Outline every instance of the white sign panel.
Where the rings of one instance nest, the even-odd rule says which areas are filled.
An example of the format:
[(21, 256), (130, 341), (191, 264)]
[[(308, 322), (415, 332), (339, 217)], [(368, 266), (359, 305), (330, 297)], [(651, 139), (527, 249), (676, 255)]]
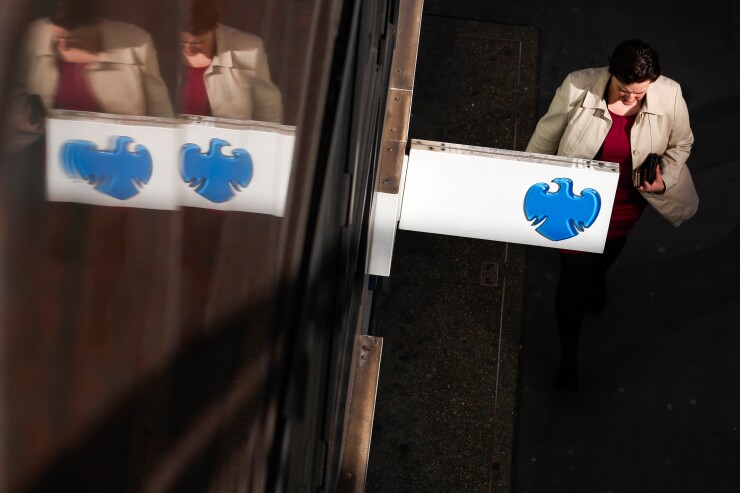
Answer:
[(414, 141), (410, 153), (399, 228), (409, 230), (599, 253), (603, 251), (619, 174), (618, 164), (597, 161), (563, 158), (467, 146), (420, 141)]
[(93, 117), (72, 112), (58, 112), (47, 120), (47, 196), (49, 200), (85, 203), (95, 205), (164, 209), (171, 210), (183, 206), (262, 213), (283, 216), (293, 156), (294, 128), (269, 124), (250, 124), (210, 118), (175, 120), (101, 115)]
[(403, 196), (404, 184), (408, 160), (408, 156), (404, 155), (400, 184), (400, 192), (395, 194), (375, 192), (375, 201), (372, 222), (370, 251), (367, 274), (385, 276), (389, 276), (396, 233)]

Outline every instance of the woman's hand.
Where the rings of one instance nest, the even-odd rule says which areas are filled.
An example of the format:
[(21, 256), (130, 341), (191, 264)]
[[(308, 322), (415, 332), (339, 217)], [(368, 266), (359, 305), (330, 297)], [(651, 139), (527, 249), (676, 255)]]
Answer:
[(19, 134), (41, 135), (44, 131), (43, 115), (41, 120), (38, 120), (34, 117), (32, 108), (30, 104), (25, 104), (18, 114), (13, 115), (11, 118), (11, 127)]
[(643, 192), (651, 193), (660, 194), (664, 193), (666, 188), (665, 184), (662, 178), (662, 175), (659, 164), (655, 171), (656, 174), (655, 179), (652, 184), (646, 181), (643, 181), (642, 185), (637, 189)]

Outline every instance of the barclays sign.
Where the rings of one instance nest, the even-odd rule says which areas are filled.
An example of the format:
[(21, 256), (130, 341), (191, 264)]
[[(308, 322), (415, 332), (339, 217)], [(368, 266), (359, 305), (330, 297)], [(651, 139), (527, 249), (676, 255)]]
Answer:
[(581, 251), (602, 252), (610, 219), (619, 173), (618, 165), (606, 162), (531, 154), (514, 151), (414, 140), (409, 154), (400, 214), (399, 228), (409, 230)]

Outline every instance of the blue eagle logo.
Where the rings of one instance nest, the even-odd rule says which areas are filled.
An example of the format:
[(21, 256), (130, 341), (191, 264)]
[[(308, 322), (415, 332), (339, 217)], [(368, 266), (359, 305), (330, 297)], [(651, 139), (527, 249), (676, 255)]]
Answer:
[(61, 162), (64, 170), (69, 177), (76, 178), (81, 178), (94, 186), (95, 190), (120, 200), (126, 200), (138, 194), (143, 186), (149, 182), (152, 174), (152, 162), (150, 153), (143, 145), (137, 144), (132, 152), (127, 149), (133, 141), (132, 137), (120, 136), (111, 138), (113, 150), (99, 150), (93, 142), (82, 140), (71, 140), (66, 142), (61, 146), (60, 153)]
[(182, 147), (181, 156), (181, 173), (184, 181), (190, 184), (196, 192), (211, 202), (220, 203), (227, 201), (234, 197), (235, 193), (248, 186), (252, 178), (253, 172), (252, 156), (245, 150), (240, 148), (233, 149), (232, 156), (223, 155), (220, 149), (230, 145), (227, 141), (213, 137), (210, 142), (210, 147), (207, 153), (202, 153), (200, 147), (191, 143), (186, 144)]
[(589, 188), (583, 190), (579, 196), (573, 194), (573, 181), (568, 178), (556, 178), (551, 181), (559, 185), (559, 189), (555, 192), (549, 192), (550, 185), (542, 182), (531, 186), (526, 193), (524, 203), (524, 213), (528, 221), (534, 221), (532, 224), (541, 235), (553, 241), (559, 241), (573, 237), (592, 225), (598, 216), (601, 208), (601, 197), (596, 190)]

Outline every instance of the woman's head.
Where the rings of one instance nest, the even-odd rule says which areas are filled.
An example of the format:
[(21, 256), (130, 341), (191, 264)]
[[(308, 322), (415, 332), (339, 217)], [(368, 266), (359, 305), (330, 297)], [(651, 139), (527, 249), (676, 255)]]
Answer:
[(50, 31), (56, 47), (61, 53), (70, 50), (81, 50), (93, 53), (97, 51), (99, 39), (97, 31), (96, 14), (93, 0), (58, 0), (50, 17), (51, 22)]
[(609, 72), (623, 84), (631, 84), (649, 81), (654, 82), (661, 74), (661, 68), (657, 53), (648, 44), (636, 39), (632, 39), (623, 42), (617, 46), (609, 59)]
[(218, 23), (218, 11), (215, 0), (186, 0), (180, 35), (183, 54), (187, 57), (204, 55), (208, 58), (212, 58), (215, 50), (215, 37), (214, 32)]
[(200, 36), (214, 30), (216, 28), (219, 19), (218, 10), (215, 0), (186, 0), (184, 10), (181, 31), (196, 36)]
[(53, 11), (50, 17), (51, 22), (56, 26), (69, 31), (74, 31), (84, 26), (92, 24), (96, 18), (93, 0), (57, 0)]

